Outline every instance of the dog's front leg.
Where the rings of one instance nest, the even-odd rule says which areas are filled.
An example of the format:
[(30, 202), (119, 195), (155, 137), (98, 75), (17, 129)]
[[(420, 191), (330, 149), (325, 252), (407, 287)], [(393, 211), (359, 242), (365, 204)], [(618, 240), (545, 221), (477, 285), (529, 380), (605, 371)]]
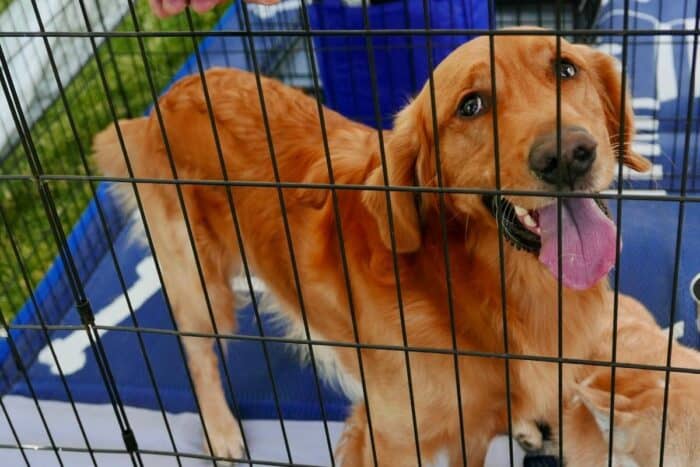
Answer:
[(466, 439), (467, 452), (466, 459), (463, 455), (461, 441), (458, 439), (453, 440), (450, 444), (448, 452), (450, 461), (450, 467), (479, 467), (483, 467), (484, 465), (489, 443), (487, 436), (473, 436)]
[(416, 451), (412, 436), (410, 431), (398, 433), (394, 430), (384, 428), (381, 417), (373, 418), (372, 433), (367, 422), (365, 403), (359, 403), (354, 405), (351, 416), (346, 420), (345, 428), (336, 452), (336, 458), (339, 466), (346, 467), (400, 466), (405, 467), (417, 466)]
[(213, 339), (207, 338), (186, 337), (182, 339), (186, 350), (188, 363), (193, 381), (201, 412), (206, 428), (204, 447), (208, 450), (211, 443), (211, 454), (218, 457), (240, 459), (245, 458), (242, 441), (242, 436), (239, 425), (229, 409), (223, 390), (218, 367), (218, 361), (213, 346)]
[[(234, 296), (229, 284), (229, 270), (220, 267), (222, 261), (212, 256), (213, 250), (202, 247), (198, 248), (200, 266), (204, 274), (206, 285), (206, 294), (210, 303), (205, 302), (205, 292), (201, 284), (197, 270), (197, 264), (184, 231), (184, 219), (167, 222), (153, 216), (161, 221), (153, 231), (158, 260), (163, 276), (168, 297), (179, 330), (185, 333), (212, 335), (215, 331), (220, 335), (227, 335), (235, 331)], [(182, 336), (182, 341), (194, 389), (206, 430), (204, 449), (217, 457), (244, 458), (241, 428), (230, 410), (225, 396), (216, 353), (214, 349), (215, 339), (211, 337)], [(226, 344), (227, 340), (221, 340), (222, 347)]]
[(365, 409), (365, 403), (357, 403), (354, 406), (351, 414), (346, 421), (343, 433), (336, 449), (335, 457), (338, 464), (343, 467), (357, 466), (358, 467), (373, 466), (374, 464)]

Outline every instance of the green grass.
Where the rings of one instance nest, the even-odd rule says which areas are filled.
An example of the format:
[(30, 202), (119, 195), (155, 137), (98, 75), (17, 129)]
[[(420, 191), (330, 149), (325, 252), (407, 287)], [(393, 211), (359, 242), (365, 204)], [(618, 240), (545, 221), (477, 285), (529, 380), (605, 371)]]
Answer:
[[(97, 63), (94, 57), (69, 84), (64, 82), (68, 109), (59, 98), (32, 127), (31, 137), (45, 173), (81, 175), (86, 173), (81, 157), (81, 150), (88, 161), (92, 137), (112, 121), (107, 98), (98, 70)], [(34, 181), (5, 181), (0, 181), (0, 206), (8, 222), (33, 289), (44, 275), (57, 253), (57, 248)], [(152, 96), (146, 80), (145, 68), (136, 38), (111, 38), (110, 43), (113, 53), (109, 52), (106, 41), (99, 47), (98, 56), (105, 69), (109, 92), (119, 117), (141, 115), (152, 101)], [(193, 50), (191, 37), (150, 37), (144, 39), (150, 68), (158, 92), (164, 87)], [(20, 267), (12, 249), (9, 234), (0, 221), (0, 311), (5, 318), (11, 319), (29, 295)], [(49, 188), (64, 231), (68, 234), (92, 196), (90, 186), (86, 181), (50, 181)], [(167, 20), (159, 20), (152, 15), (145, 0), (136, 3), (140, 28), (149, 31), (188, 30), (186, 18), (183, 14)], [(31, 171), (25, 151), (19, 145), (0, 164), (0, 175), (30, 175)], [(222, 7), (205, 15), (194, 15), (195, 29), (209, 31), (223, 11)], [(135, 28), (128, 13), (118, 29), (131, 32)], [(73, 117), (77, 130), (77, 139), (69, 124), (68, 110)], [(85, 39), (84, 47), (91, 48), (89, 40)], [(5, 0), (0, 0), (1, 11)]]

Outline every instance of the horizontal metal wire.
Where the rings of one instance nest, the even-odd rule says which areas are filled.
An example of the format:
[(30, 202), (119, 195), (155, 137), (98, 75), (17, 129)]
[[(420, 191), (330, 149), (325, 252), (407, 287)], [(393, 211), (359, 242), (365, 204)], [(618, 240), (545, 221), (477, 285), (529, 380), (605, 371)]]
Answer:
[(445, 193), (475, 195), (504, 195), (538, 197), (586, 198), (616, 200), (663, 201), (675, 201), (700, 202), (700, 195), (690, 194), (676, 194), (659, 191), (659, 194), (651, 194), (648, 189), (638, 193), (631, 190), (620, 193), (612, 192), (602, 192), (594, 193), (547, 190), (538, 191), (534, 190), (500, 189), (456, 187), (442, 187), (381, 185), (314, 183), (229, 180), (210, 180), (181, 178), (173, 179), (138, 177), (119, 177), (88, 175), (54, 175), (46, 174), (37, 176), (29, 175), (0, 175), (0, 180), (13, 180), (70, 181), (98, 181), (143, 184), (191, 185), (251, 188), (272, 188), (342, 190), (379, 191), (426, 193)]
[[(553, 357), (541, 355), (535, 355), (469, 350), (401, 345), (360, 343), (327, 340), (301, 339), (287, 337), (208, 333), (145, 327), (113, 326), (95, 324), (94, 328), (98, 330), (167, 335), (185, 337), (217, 338), (235, 341), (249, 341), (266, 342), (348, 348), (424, 353), (443, 355), (450, 355), (454, 354), (465, 357), (488, 358), (572, 364), (579, 364), (608, 367), (614, 367), (645, 370), (668, 371), (675, 371), (681, 373), (700, 374), (700, 368), (691, 368), (657, 365), (614, 362), (564, 357)], [(45, 325), (45, 329), (51, 331), (83, 331), (83, 327), (79, 325)], [(41, 326), (30, 324), (13, 324), (7, 327), (11, 329), (42, 330)]]
[(301, 30), (297, 29), (241, 31), (227, 30), (203, 31), (102, 31), (87, 32), (77, 31), (48, 31), (44, 32), (30, 31), (7, 31), (0, 33), (0, 37), (117, 37), (134, 38), (141, 37), (145, 38), (184, 37), (203, 37), (296, 36), (302, 37), (315, 36), (450, 36), (458, 35), (463, 36), (591, 36), (595, 37), (608, 36), (614, 37), (633, 36), (690, 36), (700, 33), (700, 30), (688, 29), (677, 30), (637, 29), (633, 30), (609, 29), (563, 29), (557, 30), (535, 29), (499, 30), (477, 29), (398, 29), (389, 29), (364, 30), (356, 29), (321, 29)]

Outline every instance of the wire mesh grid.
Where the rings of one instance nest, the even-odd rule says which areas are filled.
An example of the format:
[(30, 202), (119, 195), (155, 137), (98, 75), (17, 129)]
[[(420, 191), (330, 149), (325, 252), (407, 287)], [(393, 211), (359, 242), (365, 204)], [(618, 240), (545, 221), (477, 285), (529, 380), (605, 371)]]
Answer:
[[(430, 462), (433, 448), (425, 440), (424, 402), (417, 397), (412, 369), (424, 354), (446, 359), (454, 375), (438, 394), (451, 400), (451, 424), (460, 434), (449, 438), (452, 465), (470, 465), (470, 444), (476, 437), (465, 428), (472, 401), (460, 375), (468, 361), (497, 361), (503, 400), (490, 414), (503, 419), (501, 432), (515, 435), (522, 401), (514, 386), (512, 364), (556, 365), (556, 416), (545, 423), (558, 434), (549, 453), (566, 459), (565, 367), (585, 365), (610, 369), (608, 432), (615, 435), (616, 371), (660, 371), (663, 391), (657, 457), (642, 465), (663, 465), (665, 448), (671, 373), (693, 376), (700, 368), (673, 363), (675, 317), (677, 313), (684, 237), (690, 234), (686, 208), (697, 202), (696, 58), (699, 7), (692, 1), (684, 3), (683, 22), (646, 26), (638, 2), (603, 2), (600, 13), (598, 2), (474, 2), (406, 1), (329, 5), (289, 1), (273, 7), (236, 6), (201, 17), (189, 11), (167, 22), (153, 21), (144, 2), (76, 1), (44, 5), (34, 1), (10, 12), (17, 27), (0, 32), (1, 81), (7, 109), (0, 176), (2, 232), (2, 325), (6, 356), (0, 389), (7, 393), (19, 380), (32, 398), (49, 442), (40, 445), (20, 438), (10, 409), (0, 403), (14, 442), (2, 444), (0, 449), (18, 451), (22, 462), (30, 466), (30, 450), (48, 450), (64, 466), (66, 453), (84, 452), (96, 466), (102, 454), (123, 454), (132, 465), (148, 465), (149, 456), (173, 458), (178, 465), (192, 459), (210, 463), (228, 459), (251, 465), (296, 465), (288, 435), (288, 425), (270, 357), (271, 349), (284, 344), (306, 349), (314, 382), (312, 389), (324, 430), (321, 444), (331, 465), (337, 465), (320, 367), (326, 349), (353, 354), (360, 401), (351, 416), (367, 425), (364, 461), (369, 465), (404, 465), (375, 445), (375, 436), (386, 437), (386, 413), (375, 405), (365, 371), (366, 359), (400, 361), (395, 379), (405, 381), (404, 434), (410, 438), (395, 455), (419, 465)], [(438, 95), (432, 70), (454, 47), (474, 36), (488, 39), (488, 94), (498, 103), (497, 38), (529, 35), (555, 37), (558, 64), (563, 39), (591, 43), (619, 57), (622, 67), (620, 88), (636, 89), (650, 44), (657, 48), (653, 60), (663, 60), (670, 46), (673, 70), (679, 70), (672, 108), (660, 96), (632, 101), (641, 123), (639, 144), (654, 163), (649, 177), (640, 180), (619, 166), (614, 189), (594, 196), (614, 206), (613, 222), (623, 227), (623, 203), (652, 202), (675, 205), (670, 300), (662, 315), (669, 327), (666, 351), (660, 364), (616, 362), (621, 256), (614, 255), (611, 355), (604, 360), (565, 356), (565, 289), (562, 276), (548, 292), (555, 298), (556, 339), (545, 353), (513, 352), (509, 329), (511, 305), (508, 256), (514, 253), (505, 198), (556, 197), (556, 232), (561, 232), (566, 201), (592, 197), (589, 193), (511, 189), (504, 180), (501, 149), (507, 140), (499, 131), (501, 104), (490, 109), (495, 187), (455, 186), (442, 172)], [(210, 435), (196, 384), (196, 363), (183, 366), (209, 454), (181, 449), (176, 442), (158, 376), (159, 361), (149, 358), (148, 339), (152, 334), (177, 338), (177, 359), (186, 362), (189, 342), (207, 338), (225, 363), (230, 342), (260, 342), (271, 391), (271, 409), (279, 423), (285, 461), (254, 457), (242, 428), (243, 456), (238, 460), (221, 453)], [(462, 284), (454, 282), (453, 220), (456, 199), (470, 195), (490, 199), (497, 226), (496, 301), (488, 310), (500, 323), (500, 341), (493, 345), (466, 345), (460, 325)], [(367, 341), (361, 337), (357, 284), (352, 282), (354, 263), (345, 240), (350, 221), (341, 214), (343, 199), (353, 192), (378, 192), (385, 198), (391, 264), (382, 266), (395, 290), (390, 306), (396, 311), (397, 340)], [(395, 231), (394, 194), (416, 197), (433, 195), (437, 208), (433, 235), (441, 241), (432, 254), (432, 265), (443, 277), (441, 306), (450, 331), (437, 346), (411, 345), (407, 324), (417, 303), (406, 301), (405, 259)], [(333, 272), (339, 278), (336, 305), (344, 310), (350, 323), (346, 341), (316, 336), (308, 316), (304, 264), (296, 257), (300, 247), (287, 211), (290, 196), (296, 189), (329, 193), (328, 228), (334, 232)], [(219, 207), (242, 257), (243, 287), (255, 313), (255, 335), (220, 330), (215, 299), (196, 237), (199, 219), (193, 219), (187, 196), (194, 187), (223, 193)], [(299, 313), (299, 336), (270, 336), (264, 327), (260, 290), (247, 251), (237, 192), (248, 188), (279, 209), (282, 228), (278, 246), (288, 255), (292, 297), (281, 297)], [(252, 71), (262, 122), (260, 130), (273, 175), (269, 180), (242, 180), (225, 167), (230, 148), (223, 143), (210, 81), (204, 70), (212, 66), (236, 66)], [(266, 95), (261, 76), (273, 76), (315, 98), (325, 182), (284, 179), (276, 158), (284, 145), (275, 139), (266, 109), (272, 97)], [(204, 332), (179, 328), (167, 282), (169, 258), (159, 258), (139, 189), (161, 185), (170, 187), (194, 265), (193, 293), (201, 293), (208, 326)], [(190, 74), (198, 75), (208, 119), (219, 176), (206, 179), (179, 175), (158, 99), (169, 83)], [(91, 138), (109, 122), (136, 116), (150, 104), (171, 172), (164, 178), (135, 175), (107, 176), (96, 173), (90, 157)], [(130, 221), (120, 215), (103, 182), (131, 186), (171, 323), (164, 327), (143, 324), (130, 298), (115, 239)], [(123, 450), (96, 445), (84, 427), (59, 350), (53, 349), (51, 335), (57, 332), (83, 332), (123, 440)], [(103, 345), (104, 332), (134, 334), (171, 450), (153, 450), (141, 447), (114, 374), (115, 360)], [(386, 144), (394, 115), (425, 82), (436, 171), (433, 183), (391, 184)], [(324, 104), (374, 128), (382, 181), (376, 185), (338, 181), (334, 173), (335, 160), (326, 126), (329, 116)], [(40, 390), (34, 387), (29, 370), (40, 349), (48, 349), (83, 439), (83, 447), (61, 445), (43, 414)], [(112, 264), (129, 321), (104, 325), (97, 320), (85, 285), (103, 256)], [(46, 58), (38, 97), (29, 96), (24, 74), (32, 65), (13, 41), (26, 40), (33, 53)], [(478, 4), (499, 25), (538, 24), (555, 30), (504, 30), (475, 26), (470, 17)], [(562, 75), (556, 74), (556, 107), (548, 110), (556, 121), (556, 154), (562, 153)], [(234, 411), (240, 414), (234, 374), (221, 364), (223, 390)], [(372, 9), (394, 7), (403, 14), (404, 27), (377, 17)], [(624, 141), (628, 94), (619, 92), (619, 140)], [(40, 292), (44, 270), (57, 252), (52, 288)], [(73, 225), (89, 201), (93, 214), (92, 226)], [(62, 324), (66, 303), (74, 304), (80, 322)], [(615, 436), (608, 436), (606, 464), (614, 466)], [(131, 160), (122, 130), (117, 130), (120, 153)], [(507, 463), (514, 466), (514, 442), (509, 437)], [(448, 5), (450, 22), (433, 26)], [(11, 320), (28, 295), (26, 312)], [(617, 253), (622, 245), (619, 227), (614, 240)], [(564, 269), (559, 253), (555, 271)], [(658, 94), (670, 92), (654, 82)], [(561, 235), (557, 236), (557, 252), (563, 248)], [(340, 23), (329, 20), (340, 11)], [(386, 86), (397, 91), (386, 97)], [(223, 21), (211, 30), (219, 14)], [(657, 156), (671, 163), (656, 163)]]

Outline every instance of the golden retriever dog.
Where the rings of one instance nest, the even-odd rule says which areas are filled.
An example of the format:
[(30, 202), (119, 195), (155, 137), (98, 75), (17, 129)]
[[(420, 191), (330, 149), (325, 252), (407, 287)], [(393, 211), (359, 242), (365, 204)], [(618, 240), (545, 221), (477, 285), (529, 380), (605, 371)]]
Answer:
[[(482, 466), (489, 439), (508, 430), (506, 368), (508, 372), (513, 416), (551, 405), (556, 398), (557, 364), (502, 357), (506, 346), (511, 355), (558, 356), (558, 275), (563, 280), (562, 348), (564, 357), (588, 356), (604, 326), (609, 326), (612, 308), (606, 276), (617, 255), (615, 227), (602, 204), (584, 196), (609, 187), (619, 161), (636, 170), (646, 170), (649, 162), (632, 152), (627, 144), (633, 132), (632, 112), (627, 98), (624, 141), (620, 141), (622, 80), (614, 59), (590, 48), (561, 41), (561, 60), (557, 60), (555, 37), (543, 35), (495, 37), (495, 84), (491, 79), (489, 38), (483, 36), (459, 47), (434, 69), (433, 93), (428, 83), (400, 113), (380, 144), (378, 132), (324, 108), (322, 129), (316, 101), (274, 80), (261, 77), (262, 103), (255, 75), (239, 70), (213, 69), (205, 74), (218, 140), (214, 136), (201, 76), (183, 78), (159, 101), (163, 130), (157, 115), (120, 122), (95, 138), (95, 152), (100, 171), (109, 176), (170, 180), (177, 174), (183, 184), (138, 183), (138, 194), (179, 329), (186, 332), (232, 334), (236, 329), (231, 278), (243, 272), (242, 253), (251, 271), (266, 283), (295, 334), (321, 341), (359, 343), (368, 347), (313, 346), (327, 378), (339, 382), (355, 403), (336, 454), (343, 465), (407, 466), (429, 461), (445, 449), (455, 465)], [(211, 338), (183, 337), (183, 341), (206, 428), (216, 457), (237, 458), (243, 455), (239, 425), (227, 406)], [(557, 189), (584, 195), (561, 198), (562, 269), (557, 260), (557, 204), (552, 196), (537, 193)], [(185, 182), (227, 180), (241, 182), (229, 189), (241, 235), (239, 242), (226, 187)], [(561, 80), (561, 152), (557, 154), (557, 75)], [(520, 195), (495, 196), (497, 187), (520, 191)], [(130, 183), (117, 186), (127, 196), (135, 196)], [(440, 352), (403, 352), (403, 345)], [(329, 167), (339, 188), (331, 192)], [(503, 279), (500, 270), (500, 242), (503, 246)], [(496, 141), (501, 170), (495, 171)], [(504, 336), (503, 311), (507, 314), (507, 340)], [(279, 192), (270, 183), (286, 183)], [(366, 386), (361, 385), (360, 359)]]
[[(616, 368), (613, 425), (613, 467), (650, 467), (660, 465), (666, 375), (663, 370), (630, 368)], [(609, 453), (612, 377), (610, 368), (602, 366), (572, 367), (578, 381), (566, 393), (564, 404), (563, 448), (564, 462), (567, 467), (603, 467), (609, 465)], [(663, 466), (682, 467), (697, 465), (700, 458), (700, 392), (700, 374), (679, 371), (670, 373), (663, 457)], [(618, 324), (616, 361), (622, 364), (666, 367), (669, 333), (660, 329), (649, 312), (637, 300), (621, 295)], [(531, 419), (517, 423), (513, 433), (526, 450), (559, 455), (556, 414), (536, 420)], [(673, 341), (671, 367), (700, 371), (700, 354)], [(600, 336), (600, 345), (591, 356), (592, 360), (611, 362), (612, 334), (609, 329)], [(542, 426), (545, 419), (547, 426), (554, 427), (550, 436), (543, 437), (536, 427), (536, 421)]]

